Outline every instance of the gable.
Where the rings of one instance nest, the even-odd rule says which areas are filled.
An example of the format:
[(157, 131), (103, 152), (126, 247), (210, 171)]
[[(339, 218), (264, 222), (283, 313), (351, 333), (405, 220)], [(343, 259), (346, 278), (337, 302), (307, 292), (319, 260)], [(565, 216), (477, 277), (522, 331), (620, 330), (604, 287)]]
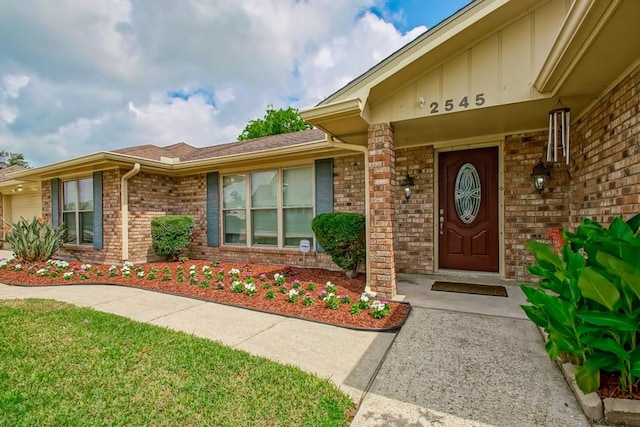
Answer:
[(569, 1), (553, 1), (546, 3), (515, 18), (502, 27), (488, 34), (480, 35), (475, 43), (451, 54), (448, 58), (438, 63), (423, 62), (422, 69), (407, 80), (393, 76), (371, 89), (369, 97), (370, 107), (369, 119), (372, 123), (393, 122), (507, 104), (534, 100), (546, 97), (534, 88), (533, 84), (547, 57), (559, 32), (569, 7)]

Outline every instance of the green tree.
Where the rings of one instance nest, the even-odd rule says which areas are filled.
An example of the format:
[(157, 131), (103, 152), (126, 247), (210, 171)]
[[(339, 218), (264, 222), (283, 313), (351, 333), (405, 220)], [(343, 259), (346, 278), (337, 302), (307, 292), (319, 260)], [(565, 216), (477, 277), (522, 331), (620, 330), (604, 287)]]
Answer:
[(4, 150), (0, 150), (0, 170), (10, 166), (15, 165), (21, 166), (26, 168), (30, 167), (28, 163), (25, 159), (23, 153), (18, 153), (8, 152)]
[(300, 117), (297, 109), (290, 107), (286, 109), (274, 109), (273, 105), (268, 105), (266, 109), (266, 113), (263, 119), (257, 119), (249, 121), (242, 133), (238, 136), (238, 140), (240, 141), (267, 136), (287, 133), (310, 129), (312, 127)]

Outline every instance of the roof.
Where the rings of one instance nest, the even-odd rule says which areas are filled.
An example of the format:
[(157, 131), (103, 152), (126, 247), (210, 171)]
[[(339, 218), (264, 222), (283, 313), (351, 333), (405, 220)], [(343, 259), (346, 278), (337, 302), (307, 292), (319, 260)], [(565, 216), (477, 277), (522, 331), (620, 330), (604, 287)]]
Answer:
[(183, 142), (163, 147), (150, 144), (135, 146), (115, 150), (111, 152), (137, 157), (160, 161), (162, 157), (171, 158), (178, 158), (181, 162), (194, 160), (211, 159), (224, 156), (243, 154), (297, 145), (324, 139), (326, 134), (317, 129), (306, 130), (258, 138), (244, 141), (240, 141), (203, 147), (195, 147)]
[(26, 169), (25, 167), (18, 165), (12, 165), (5, 168), (1, 169), (0, 170), (0, 182), (9, 180), (10, 178), (7, 177), (9, 174), (20, 171)]

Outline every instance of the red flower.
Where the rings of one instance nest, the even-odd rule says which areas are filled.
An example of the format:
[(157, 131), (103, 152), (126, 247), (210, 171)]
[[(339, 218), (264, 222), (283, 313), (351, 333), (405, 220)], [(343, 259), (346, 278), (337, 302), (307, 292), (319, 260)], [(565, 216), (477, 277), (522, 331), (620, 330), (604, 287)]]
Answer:
[(552, 243), (554, 250), (555, 253), (558, 253), (561, 247), (564, 246), (565, 242), (563, 238), (562, 231), (561, 229), (557, 228), (552, 228), (554, 229), (549, 229), (547, 233), (549, 238), (552, 240)]

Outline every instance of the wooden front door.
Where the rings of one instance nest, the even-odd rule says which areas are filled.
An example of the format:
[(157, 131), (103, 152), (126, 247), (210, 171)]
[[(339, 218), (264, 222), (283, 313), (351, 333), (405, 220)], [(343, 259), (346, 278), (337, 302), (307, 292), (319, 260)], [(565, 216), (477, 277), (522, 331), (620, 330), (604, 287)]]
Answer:
[(498, 205), (498, 149), (494, 147), (477, 149), (439, 153), (439, 206), (438, 211), (439, 269), (450, 269), (495, 272), (499, 272)]

